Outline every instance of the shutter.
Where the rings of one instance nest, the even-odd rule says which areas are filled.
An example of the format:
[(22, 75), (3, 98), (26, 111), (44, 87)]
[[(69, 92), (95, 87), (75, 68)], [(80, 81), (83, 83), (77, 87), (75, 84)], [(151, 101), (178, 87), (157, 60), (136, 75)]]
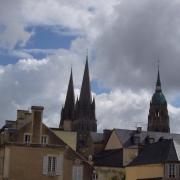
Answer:
[(77, 167), (75, 166), (73, 166), (72, 173), (72, 180), (76, 180)]
[(83, 166), (81, 166), (79, 167), (78, 168), (79, 180), (83, 180)]
[(43, 159), (43, 175), (47, 175), (48, 173), (48, 156), (44, 156)]
[(180, 168), (179, 164), (175, 164), (175, 170), (176, 168), (175, 173), (176, 173), (175, 175), (176, 179), (178, 177), (180, 177), (180, 173), (179, 168)]
[(164, 174), (167, 179), (169, 176), (169, 166), (170, 165), (166, 164), (164, 166), (164, 172), (165, 170)]
[(58, 157), (57, 155), (56, 162), (57, 162), (56, 165), (56, 175), (62, 175), (63, 173), (63, 155), (59, 155)]

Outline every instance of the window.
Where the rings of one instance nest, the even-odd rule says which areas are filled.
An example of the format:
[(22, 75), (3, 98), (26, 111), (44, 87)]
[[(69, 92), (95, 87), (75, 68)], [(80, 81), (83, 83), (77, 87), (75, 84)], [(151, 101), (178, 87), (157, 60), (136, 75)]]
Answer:
[(57, 162), (56, 163), (57, 160), (55, 156), (49, 156), (48, 159), (48, 173), (51, 174), (55, 174), (56, 170), (56, 166)]
[(96, 171), (97, 170), (93, 170), (92, 180), (93, 179), (94, 180), (98, 180), (98, 175)]
[(169, 164), (169, 177), (175, 177), (175, 164)]
[(170, 163), (168, 164), (165, 165), (166, 170), (165, 168), (166, 177), (171, 178), (175, 178), (180, 177), (180, 164), (176, 164)]
[(52, 176), (61, 175), (62, 171), (63, 161), (63, 156), (61, 155), (46, 155), (48, 156), (44, 156), (43, 161), (43, 174), (48, 176)]
[(25, 133), (24, 136), (24, 143), (26, 144), (30, 144), (31, 142), (31, 135), (29, 133)]
[(48, 144), (48, 136), (46, 135), (42, 135), (41, 138), (41, 144), (45, 145)]
[(73, 180), (83, 180), (83, 166), (75, 166), (77, 165), (73, 166), (73, 171), (72, 176), (73, 174)]

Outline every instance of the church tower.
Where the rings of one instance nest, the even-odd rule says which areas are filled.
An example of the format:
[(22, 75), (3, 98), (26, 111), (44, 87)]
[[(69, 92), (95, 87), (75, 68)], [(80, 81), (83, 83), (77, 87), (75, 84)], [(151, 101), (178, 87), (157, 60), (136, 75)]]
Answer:
[(78, 140), (77, 144), (78, 148), (82, 148), (86, 146), (87, 137), (89, 134), (89, 132), (97, 132), (97, 123), (95, 113), (95, 100), (96, 99), (92, 98), (91, 91), (90, 83), (89, 70), (88, 61), (88, 57), (87, 55), (83, 78), (79, 100), (78, 97), (75, 104), (75, 100), (73, 80), (72, 69), (71, 72), (68, 88), (66, 97), (65, 104), (61, 111), (61, 118), (59, 128), (70, 131), (76, 131), (77, 133), (77, 140)]
[(75, 115), (73, 123), (73, 130), (78, 132), (78, 141), (79, 147), (84, 147), (87, 139), (88, 133), (92, 131), (95, 132), (97, 131), (97, 126), (95, 112), (95, 100), (94, 98), (92, 99), (90, 83), (89, 73), (88, 60), (88, 56), (86, 57), (86, 61), (85, 68), (83, 78), (79, 100), (78, 97), (75, 106)]
[(168, 113), (167, 104), (164, 94), (162, 93), (160, 77), (159, 69), (158, 67), (158, 72), (156, 85), (155, 92), (152, 97), (152, 99), (150, 103), (150, 106), (148, 118), (148, 129), (146, 130), (150, 131), (165, 132), (170, 132), (169, 121), (169, 117)]
[(74, 114), (75, 100), (74, 90), (73, 79), (72, 68), (71, 71), (69, 82), (66, 98), (64, 107), (62, 107), (61, 114), (61, 118), (59, 127), (62, 129), (67, 130), (72, 130), (72, 122), (74, 118)]

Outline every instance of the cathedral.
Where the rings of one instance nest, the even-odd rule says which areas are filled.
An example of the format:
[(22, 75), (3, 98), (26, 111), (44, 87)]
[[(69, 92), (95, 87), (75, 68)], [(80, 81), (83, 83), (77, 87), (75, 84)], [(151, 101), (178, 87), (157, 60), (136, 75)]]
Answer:
[[(79, 143), (83, 146), (85, 145), (85, 141), (90, 131), (91, 132), (97, 132), (97, 122), (95, 112), (95, 100), (96, 99), (92, 98), (91, 92), (89, 72), (88, 61), (88, 57), (87, 55), (85, 66), (82, 84), (80, 93), (80, 97), (75, 100), (73, 80), (73, 76), (72, 69), (71, 70), (70, 78), (66, 96), (65, 103), (61, 111), (61, 116), (59, 128), (66, 131), (76, 131), (78, 134)], [(147, 131), (164, 132), (170, 133), (169, 118), (166, 99), (162, 91), (161, 84), (159, 68), (158, 69), (157, 80), (156, 84), (155, 91), (150, 102), (150, 106), (148, 118), (148, 124)]]
[(64, 130), (72, 131), (76, 131), (78, 136), (78, 143), (77, 143), (79, 148), (87, 146), (86, 145), (86, 141), (88, 136), (90, 132), (97, 132), (97, 124), (95, 112), (95, 100), (96, 99), (92, 98), (91, 92), (90, 81), (89, 72), (88, 61), (88, 57), (87, 55), (85, 66), (83, 78), (80, 94), (80, 97), (75, 100), (74, 90), (73, 79), (72, 68), (71, 71), (68, 88), (64, 107), (62, 107), (61, 114), (61, 118), (59, 127)]

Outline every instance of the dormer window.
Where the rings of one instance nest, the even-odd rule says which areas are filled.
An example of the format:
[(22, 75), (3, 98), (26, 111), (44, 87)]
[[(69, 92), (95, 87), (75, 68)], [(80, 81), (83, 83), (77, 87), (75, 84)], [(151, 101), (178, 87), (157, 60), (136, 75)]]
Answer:
[(42, 135), (41, 138), (41, 144), (45, 145), (48, 144), (48, 136), (46, 135)]
[(24, 136), (24, 143), (26, 144), (30, 144), (31, 142), (31, 134), (29, 133), (25, 133)]
[(135, 136), (132, 137), (133, 143), (133, 144), (138, 145), (140, 142), (140, 136), (133, 135)]

